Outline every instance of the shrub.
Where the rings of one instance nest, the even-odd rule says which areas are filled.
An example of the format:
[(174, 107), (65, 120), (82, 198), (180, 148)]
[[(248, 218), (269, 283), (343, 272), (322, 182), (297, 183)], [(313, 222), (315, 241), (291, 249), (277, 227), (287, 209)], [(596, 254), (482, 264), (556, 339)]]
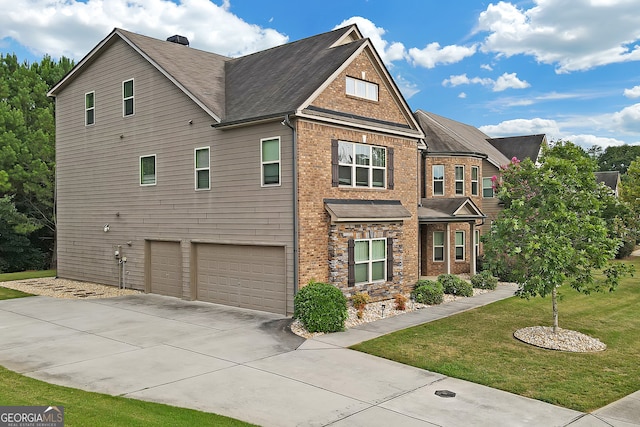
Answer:
[(353, 306), (357, 311), (357, 316), (360, 320), (362, 318), (364, 310), (369, 302), (370, 298), (368, 294), (364, 293), (357, 293), (351, 297), (351, 302)]
[(348, 316), (347, 306), (347, 302), (346, 298), (339, 289), (327, 283), (315, 282), (310, 282), (309, 284), (300, 289), (294, 298), (294, 317), (300, 320), (305, 327), (310, 332), (334, 332), (344, 330), (344, 323)]
[(473, 296), (473, 288), (471, 284), (462, 279), (455, 275), (451, 274), (442, 274), (438, 277), (438, 281), (443, 285), (444, 293), (463, 296), (468, 297)]
[(471, 283), (473, 288), (494, 290), (497, 287), (498, 279), (492, 275), (490, 271), (485, 270), (475, 275), (471, 279)]
[(442, 303), (444, 291), (441, 283), (429, 280), (419, 280), (416, 284), (411, 296), (419, 303), (431, 305), (436, 305)]
[(630, 239), (627, 239), (623, 240), (623, 244), (619, 247), (617, 253), (615, 257), (617, 259), (622, 259), (627, 257), (631, 255), (635, 248), (635, 244), (634, 239), (628, 238)]
[(406, 308), (406, 303), (407, 299), (404, 295), (400, 294), (396, 294), (394, 298), (395, 302), (395, 309), (397, 310), (404, 311)]

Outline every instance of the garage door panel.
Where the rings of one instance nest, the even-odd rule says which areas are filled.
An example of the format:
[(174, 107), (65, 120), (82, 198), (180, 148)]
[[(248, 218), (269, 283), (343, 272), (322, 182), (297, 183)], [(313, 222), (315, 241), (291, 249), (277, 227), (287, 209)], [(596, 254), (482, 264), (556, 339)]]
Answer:
[(182, 258), (180, 244), (179, 242), (173, 242), (149, 241), (150, 259), (150, 272), (149, 270), (151, 291), (153, 293), (182, 298)]
[(196, 276), (197, 296), (199, 300), (278, 313), (286, 313), (285, 251), (283, 247), (273, 247), (207, 244), (197, 244), (197, 269)]

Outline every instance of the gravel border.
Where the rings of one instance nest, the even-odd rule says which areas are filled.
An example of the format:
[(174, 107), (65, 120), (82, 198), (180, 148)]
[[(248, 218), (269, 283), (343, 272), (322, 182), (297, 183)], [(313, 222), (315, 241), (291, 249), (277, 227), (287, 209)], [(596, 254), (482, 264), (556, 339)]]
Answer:
[(87, 299), (108, 298), (126, 295), (131, 295), (143, 293), (141, 291), (130, 289), (121, 289), (115, 286), (104, 285), (88, 282), (84, 282), (50, 277), (48, 278), (39, 278), (14, 281), (0, 282), (0, 287), (3, 287), (31, 294), (68, 299)]
[(522, 342), (545, 349), (583, 353), (605, 351), (607, 346), (599, 340), (576, 331), (557, 328), (557, 332), (554, 333), (552, 327), (535, 326), (520, 329), (514, 332), (514, 337)]

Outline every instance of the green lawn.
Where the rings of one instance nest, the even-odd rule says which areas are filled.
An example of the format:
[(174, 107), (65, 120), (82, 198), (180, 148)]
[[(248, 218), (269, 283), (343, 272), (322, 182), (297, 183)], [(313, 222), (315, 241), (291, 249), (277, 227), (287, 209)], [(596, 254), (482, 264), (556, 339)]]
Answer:
[(22, 280), (27, 279), (49, 277), (54, 277), (56, 274), (56, 270), (43, 270), (41, 271), (27, 271), (11, 273), (6, 273), (0, 274), (0, 282), (9, 281)]
[(640, 389), (640, 279), (640, 256), (632, 260), (636, 270), (634, 278), (625, 278), (616, 292), (582, 295), (568, 288), (560, 288), (563, 298), (559, 304), (560, 327), (579, 331), (599, 339), (609, 346), (605, 352), (582, 354), (540, 349), (517, 341), (512, 334), (517, 329), (529, 326), (552, 326), (551, 298), (525, 300), (515, 297), (438, 321), (407, 329), (356, 345), (354, 349), (449, 376), (463, 379), (573, 409), (587, 412), (597, 409)]
[(143, 426), (251, 426), (252, 424), (214, 414), (160, 404), (90, 392), (54, 385), (20, 375), (0, 366), (0, 405), (9, 406), (33, 405), (40, 406), (64, 406), (65, 426), (90, 426), (97, 427), (126, 426), (130, 427)]

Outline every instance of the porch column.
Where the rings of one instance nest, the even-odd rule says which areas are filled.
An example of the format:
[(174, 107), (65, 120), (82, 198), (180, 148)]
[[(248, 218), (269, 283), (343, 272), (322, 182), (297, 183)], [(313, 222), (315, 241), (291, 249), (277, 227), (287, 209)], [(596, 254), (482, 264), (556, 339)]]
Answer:
[(470, 224), (470, 230), (471, 252), (471, 258), (470, 275), (472, 276), (476, 274), (476, 260), (477, 256), (476, 252), (475, 231), (475, 222), (476, 221), (468, 223)]
[(445, 252), (446, 260), (446, 269), (447, 267), (446, 273), (449, 274), (451, 273), (450, 252), (450, 225), (447, 221), (446, 226), (446, 236), (445, 240), (446, 248)]

